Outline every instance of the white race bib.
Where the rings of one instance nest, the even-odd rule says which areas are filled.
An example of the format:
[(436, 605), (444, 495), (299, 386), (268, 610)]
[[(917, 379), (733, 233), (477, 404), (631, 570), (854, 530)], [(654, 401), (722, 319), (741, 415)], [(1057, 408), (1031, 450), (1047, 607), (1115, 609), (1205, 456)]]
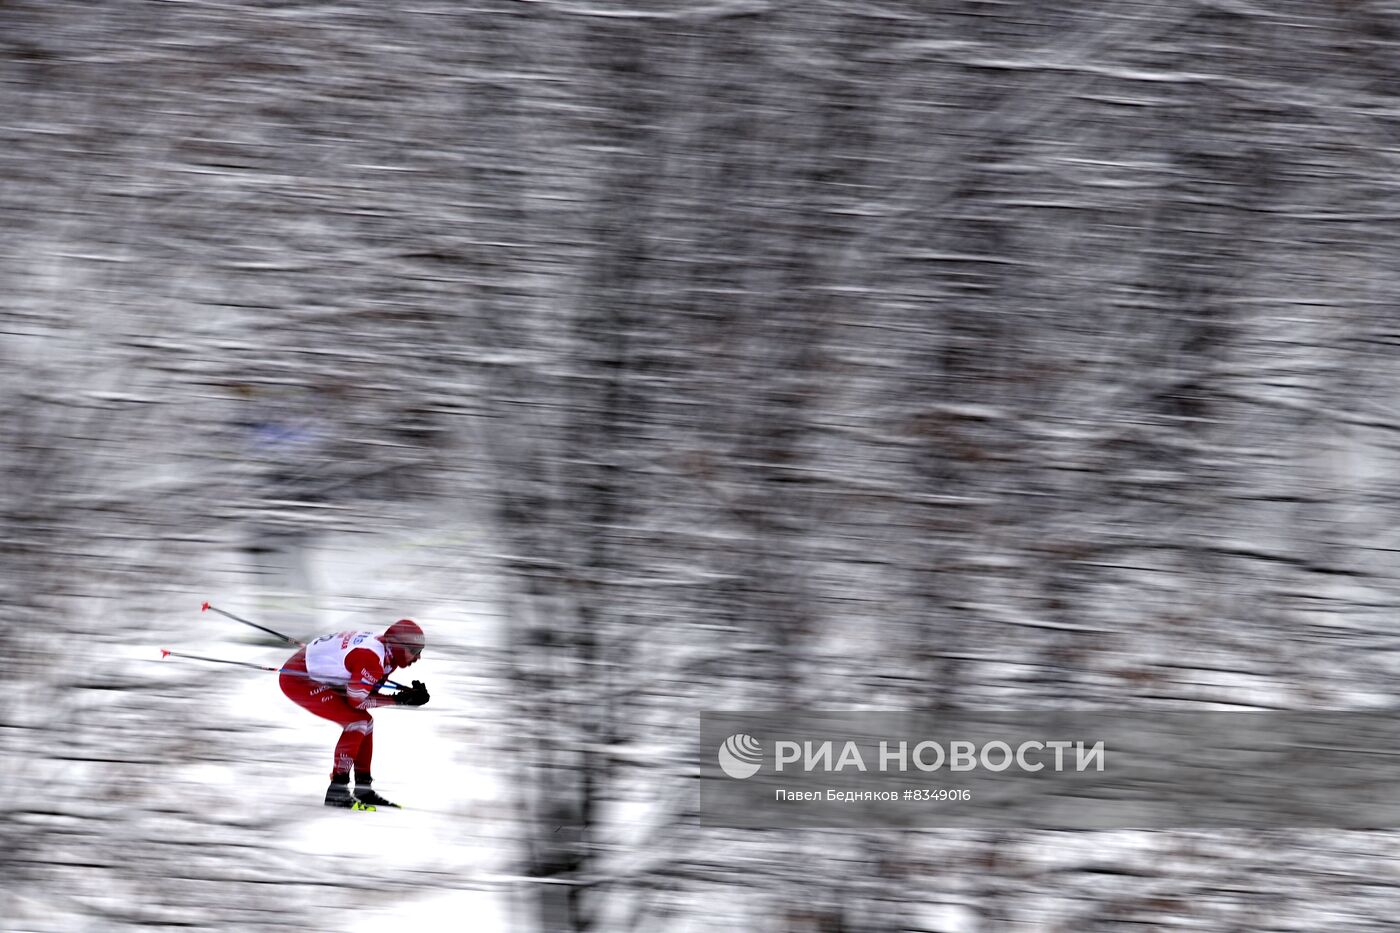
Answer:
[(324, 635), (306, 646), (306, 664), (308, 675), (317, 682), (346, 685), (351, 677), (346, 665), (346, 659), (350, 652), (361, 648), (369, 650), (379, 658), (381, 666), (387, 671), (389, 667), (386, 647), (373, 632), (359, 631), (348, 631)]

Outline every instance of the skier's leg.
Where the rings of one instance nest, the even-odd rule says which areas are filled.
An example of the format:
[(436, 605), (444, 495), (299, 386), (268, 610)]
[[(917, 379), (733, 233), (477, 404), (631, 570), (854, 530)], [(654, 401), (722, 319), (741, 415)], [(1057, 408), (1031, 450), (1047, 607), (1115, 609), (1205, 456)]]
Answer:
[(345, 717), (347, 712), (355, 712), (333, 687), (319, 682), (307, 676), (303, 648), (283, 665), (279, 679), (279, 684), (284, 694), (295, 703), (314, 714), (337, 722), (343, 726), (349, 721)]
[(371, 769), (373, 753), (373, 731), (371, 722), (371, 728), (365, 735), (354, 758), (354, 768), (357, 785), (362, 784), (367, 786), (372, 782)]
[[(304, 664), (296, 664), (301, 658), (300, 653), (283, 667), (279, 683), (284, 694), (299, 706), (318, 716), (337, 723), (344, 728), (354, 723), (372, 722), (369, 714), (350, 705), (346, 698), (331, 685), (321, 683), (305, 676)], [(352, 761), (359, 744), (357, 738), (348, 752)], [(358, 730), (362, 734), (367, 730), (361, 725)]]
[(373, 750), (373, 729), (365, 735), (354, 760), (354, 770), (355, 782), (354, 797), (364, 804), (379, 807), (396, 807), (400, 806), (378, 794), (372, 787), (373, 781), (371, 769)]
[[(346, 808), (355, 805), (355, 799), (350, 792), (350, 771), (372, 733), (373, 721), (366, 712), (352, 708), (343, 698), (336, 697), (341, 700), (339, 709), (328, 703), (317, 709), (318, 714), (341, 723), (343, 728), (333, 753), (333, 766), (325, 801), (326, 806)], [(338, 712), (339, 716), (331, 715)]]
[[(349, 807), (355, 802), (349, 791), (349, 781), (351, 769), (362, 754), (366, 755), (365, 773), (368, 773), (368, 755), (372, 753), (371, 740), (373, 721), (367, 712), (355, 708), (331, 686), (319, 683), (305, 676), (303, 655), (299, 653), (284, 666), (280, 679), (280, 687), (288, 698), (313, 714), (343, 726), (334, 751), (331, 779), (325, 802), (328, 806)], [(370, 752), (361, 752), (364, 745), (369, 745)]]
[(359, 747), (359, 751), (354, 760), (355, 785), (354, 797), (363, 804), (379, 807), (389, 807), (398, 808), (399, 805), (379, 795), (373, 788), (373, 780), (371, 768), (373, 749), (373, 734), (372, 729), (365, 736)]
[(372, 741), (373, 720), (364, 711), (352, 710), (361, 716), (344, 724), (344, 728), (335, 748), (334, 763), (332, 779), (339, 783), (339, 777), (344, 776), (347, 780), (353, 766), (359, 770), (359, 763), (363, 748)]

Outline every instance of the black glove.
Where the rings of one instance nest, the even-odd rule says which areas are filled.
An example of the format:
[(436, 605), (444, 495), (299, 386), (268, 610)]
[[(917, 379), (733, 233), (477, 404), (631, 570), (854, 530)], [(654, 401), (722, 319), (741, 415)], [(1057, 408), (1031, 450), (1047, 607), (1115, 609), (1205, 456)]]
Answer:
[(396, 704), (410, 706), (422, 706), (429, 702), (430, 696), (424, 684), (420, 681), (414, 680), (410, 688), (398, 692), (395, 696)]

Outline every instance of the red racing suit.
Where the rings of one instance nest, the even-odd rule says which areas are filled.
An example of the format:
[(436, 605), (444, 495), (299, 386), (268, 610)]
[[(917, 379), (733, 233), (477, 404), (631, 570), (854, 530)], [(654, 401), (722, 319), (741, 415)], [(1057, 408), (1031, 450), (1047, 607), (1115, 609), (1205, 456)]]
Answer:
[(376, 695), (379, 689), (396, 668), (383, 641), (374, 632), (348, 631), (322, 636), (301, 649), (285, 662), (280, 671), (280, 688), (292, 701), (313, 713), (341, 725), (342, 732), (335, 748), (332, 778), (348, 775), (353, 766), (358, 780), (364, 780), (370, 776), (373, 750), (373, 720), (368, 710), (377, 706), (395, 704), (393, 698)]

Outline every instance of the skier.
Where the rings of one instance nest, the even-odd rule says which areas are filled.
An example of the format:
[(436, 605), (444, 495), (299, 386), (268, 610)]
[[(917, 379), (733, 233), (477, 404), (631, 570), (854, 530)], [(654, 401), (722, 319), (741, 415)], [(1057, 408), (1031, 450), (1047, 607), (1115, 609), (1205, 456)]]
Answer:
[[(398, 807), (372, 789), (373, 719), (368, 711), (374, 707), (394, 705), (423, 706), (430, 698), (422, 681), (413, 681), (412, 687), (387, 696), (377, 693), (394, 671), (416, 663), (426, 643), (422, 629), (414, 621), (401, 618), (380, 635), (367, 631), (347, 631), (325, 635), (306, 645), (285, 662), (280, 671), (280, 688), (291, 700), (316, 715), (340, 724), (344, 728), (335, 748), (331, 782), (324, 802), (327, 807)], [(349, 782), (352, 766), (355, 773), (355, 793), (350, 793)]]

